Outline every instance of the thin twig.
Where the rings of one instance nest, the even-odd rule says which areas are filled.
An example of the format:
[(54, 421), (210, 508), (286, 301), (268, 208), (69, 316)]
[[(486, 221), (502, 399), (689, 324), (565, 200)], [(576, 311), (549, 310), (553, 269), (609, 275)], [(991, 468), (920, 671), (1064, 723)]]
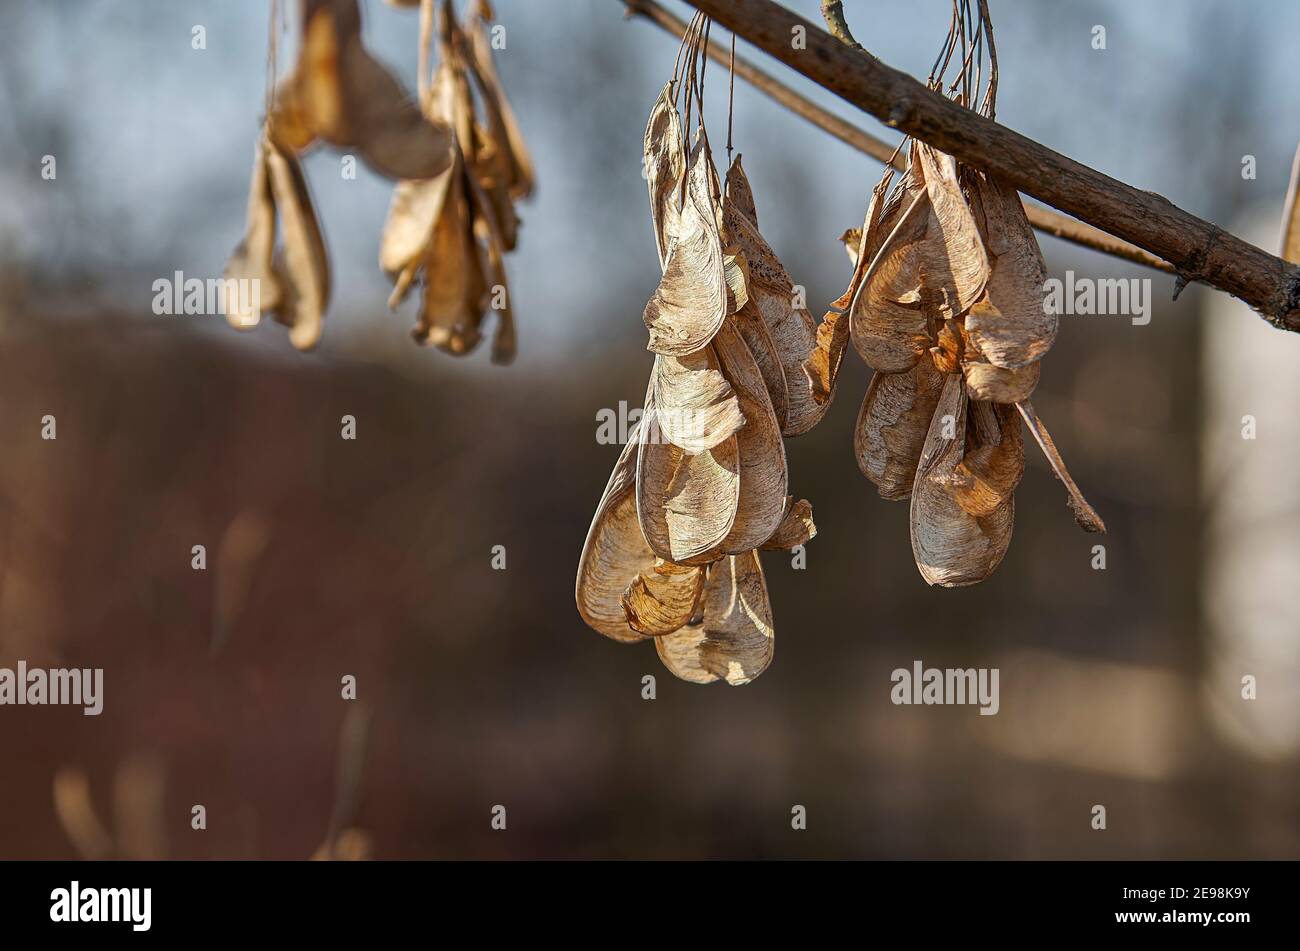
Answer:
[[(901, 171), (906, 168), (906, 161), (897, 149), (838, 116), (823, 109), (738, 55), (734, 64), (735, 74), (785, 108), (853, 148)], [(1176, 272), (1172, 265), (1142, 249), (1061, 213), (1025, 202), (1025, 209), (1031, 223), (1038, 230), (1078, 245), (1169, 273)], [(619, 0), (626, 3), (629, 14), (639, 15), (679, 38), (686, 32), (687, 24), (652, 0)], [(707, 53), (719, 63), (729, 62), (729, 52), (719, 44), (711, 44)]]
[(862, 52), (866, 52), (864, 48), (853, 36), (845, 19), (841, 0), (821, 0), (821, 12), (832, 35), (853, 48)]

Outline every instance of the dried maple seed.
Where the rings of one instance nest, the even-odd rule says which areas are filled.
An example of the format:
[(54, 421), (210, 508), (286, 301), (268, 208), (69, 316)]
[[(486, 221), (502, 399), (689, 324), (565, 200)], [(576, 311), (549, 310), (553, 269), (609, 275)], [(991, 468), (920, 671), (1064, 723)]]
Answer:
[(1022, 368), (1041, 359), (1051, 347), (1058, 329), (1058, 320), (1045, 306), (1046, 267), (1017, 191), (980, 173), (968, 176), (975, 184), (976, 206), (984, 221), (984, 235), (991, 263), (984, 304), (972, 307), (966, 318), (966, 328), (979, 351), (990, 364), (1010, 370)]
[(465, 32), (468, 42), (469, 61), (474, 71), (474, 76), (482, 84), (484, 98), (497, 138), (498, 144), (509, 157), (509, 174), (506, 182), (509, 198), (518, 201), (531, 195), (536, 186), (534, 167), (516, 118), (495, 68), (487, 26), (494, 18), (490, 5), (484, 0), (476, 0), (468, 15)]
[(854, 448), (860, 470), (876, 485), (880, 496), (888, 500), (901, 500), (910, 498), (917, 468), (945, 379), (930, 360), (920, 360), (912, 370), (898, 374), (876, 373), (871, 380), (855, 425)]
[(910, 514), (912, 547), (918, 569), (927, 584), (954, 587), (978, 583), (988, 577), (1004, 557), (1013, 531), (1014, 501), (1011, 493), (987, 515), (980, 517), (969, 514), (957, 500), (954, 475), (965, 454), (968, 424), (968, 402), (959, 373), (947, 377), (927, 435), (912, 491)]
[[(473, 351), (483, 337), (482, 324), (490, 308), (498, 315), (492, 346), (492, 361), (503, 364), (513, 361), (517, 343), (504, 259), (517, 242), (518, 218), (512, 202), (533, 190), (532, 166), (494, 70), (485, 25), (492, 13), (481, 1), (472, 7), (465, 28), (457, 24), (449, 3), (439, 9), (438, 62), (424, 96), (424, 110), (430, 122), (448, 127), (451, 134), (451, 162), (445, 171), (434, 178), (402, 181), (397, 184), (381, 243), (380, 264), (396, 283), (388, 304), (395, 309), (421, 274), (425, 280), (414, 338), (457, 356)], [(474, 88), (488, 116), (486, 125), (477, 119)]]
[(978, 518), (988, 516), (1011, 497), (1023, 474), (1024, 468), (1024, 451), (1019, 417), (1014, 407), (986, 402), (970, 401), (967, 420), (967, 448), (959, 464), (955, 467), (949, 480), (949, 486), (954, 499), (966, 513)]
[(731, 530), (722, 544), (722, 550), (729, 553), (738, 553), (757, 548), (767, 541), (778, 528), (785, 513), (788, 476), (785, 452), (780, 429), (756, 361), (741, 337), (727, 322), (713, 340), (724, 374), (731, 383), (744, 415), (744, 425), (736, 434), (740, 466), (740, 490), (735, 519)]
[(642, 531), (651, 548), (660, 558), (682, 564), (699, 564), (714, 560), (721, 554), (721, 547), (734, 525), (740, 494), (739, 454), (735, 434), (708, 450), (691, 455), (664, 439), (659, 429), (654, 400), (651, 395), (647, 400), (640, 432), (640, 448), (636, 474), (637, 511)]
[(638, 632), (650, 636), (660, 636), (674, 633), (689, 623), (695, 612), (702, 592), (706, 571), (704, 567), (679, 565), (657, 558), (652, 571), (642, 571), (629, 585), (622, 595), (621, 600), (629, 626)]
[(662, 271), (666, 268), (670, 247), (676, 233), (681, 212), (680, 197), (685, 170), (684, 146), (680, 118), (673, 100), (673, 83), (669, 82), (664, 87), (652, 110), (645, 132), (643, 154), (643, 167), (649, 191), (652, 223)]
[(447, 126), (430, 122), (391, 74), (368, 54), (361, 41), (361, 22), (356, 0), (304, 0), (302, 42), (290, 97), (308, 130), (335, 146), (354, 149), (377, 171), (393, 179), (431, 178), (443, 172), (451, 162), (451, 138)]
[(580, 558), (575, 590), (577, 608), (585, 623), (600, 633), (615, 640), (629, 642), (641, 640), (646, 636), (630, 626), (622, 602), (623, 593), (644, 571), (653, 570), (656, 559), (645, 540), (637, 520), (635, 488), (639, 441), (635, 426), (611, 474), (594, 516)]
[(704, 584), (702, 621), (655, 640), (656, 649), (665, 666), (679, 678), (696, 683), (725, 682), (732, 685), (748, 683), (764, 671), (773, 659), (774, 633), (769, 597), (757, 552), (751, 551), (729, 556), (710, 565)]
[[(765, 324), (784, 378), (785, 388), (781, 430), (785, 436), (799, 435), (809, 430), (822, 418), (829, 404), (814, 397), (815, 385), (803, 366), (811, 359), (818, 347), (817, 326), (808, 311), (797, 304), (794, 282), (756, 227), (756, 211), (752, 217), (728, 199), (723, 202), (722, 214), (727, 241), (742, 253), (748, 267), (748, 296), (754, 309)], [(752, 206), (752, 194), (738, 156), (728, 174), (729, 190), (746, 197)], [(768, 389), (775, 408), (781, 400)]]
[(266, 154), (272, 193), (280, 219), (285, 265), (282, 272), (283, 297), (276, 314), (277, 319), (289, 326), (291, 343), (300, 350), (312, 349), (319, 340), (330, 291), (330, 272), (326, 251), (305, 179), (297, 158), (273, 145)]
[(276, 209), (272, 191), (267, 155), (271, 147), (264, 135), (257, 143), (251, 180), (245, 236), (230, 258), (223, 276), (226, 281), (256, 281), (257, 299), (236, 289), (242, 285), (225, 283), (225, 312), (229, 323), (240, 330), (257, 326), (263, 310), (271, 312), (280, 306), (282, 292), (279, 279), (274, 270), (274, 248), (276, 232)]
[(764, 549), (783, 550), (790, 550), (806, 543), (816, 536), (817, 531), (812, 514), (811, 505), (805, 500), (794, 501), (793, 495), (786, 499), (785, 511), (776, 532), (760, 547)]
[(652, 372), (652, 383), (657, 424), (664, 437), (688, 453), (695, 453), (711, 449), (741, 429), (747, 421), (731, 385), (721, 371), (719, 360), (711, 345), (682, 357), (656, 355)]
[(707, 345), (728, 313), (728, 287), (709, 178), (711, 165), (706, 148), (697, 145), (687, 176), (687, 189), (659, 287), (646, 305), (643, 318), (650, 333), (649, 349), (659, 354), (682, 355), (692, 353)]

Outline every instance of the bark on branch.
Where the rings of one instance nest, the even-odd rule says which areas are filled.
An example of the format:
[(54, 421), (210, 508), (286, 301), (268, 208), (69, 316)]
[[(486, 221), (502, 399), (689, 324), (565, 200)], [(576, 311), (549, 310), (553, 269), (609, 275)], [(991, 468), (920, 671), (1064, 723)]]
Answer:
[[(853, 148), (883, 163), (890, 163), (901, 172), (907, 161), (894, 147), (821, 107), (738, 55), (735, 60), (735, 74), (782, 106)], [(1027, 216), (1036, 229), (1072, 243), (1169, 273), (1176, 272), (1171, 264), (1140, 248), (1059, 212), (1023, 201)], [(687, 28), (686, 22), (652, 0), (625, 0), (629, 13), (641, 16), (680, 38)], [(730, 53), (720, 42), (711, 41), (707, 54), (724, 67), (728, 65)]]
[[(935, 93), (916, 80), (870, 56), (864, 56), (807, 21), (770, 0), (687, 0), (691, 5), (788, 66), (881, 121), (949, 153), (961, 161), (1003, 179), (1017, 189), (1172, 263), (1182, 281), (1198, 281), (1220, 289), (1246, 302), (1279, 328), (1300, 332), (1300, 269), (1181, 209), (1162, 196), (1136, 188), (1075, 161)], [(796, 49), (796, 34), (805, 39)]]

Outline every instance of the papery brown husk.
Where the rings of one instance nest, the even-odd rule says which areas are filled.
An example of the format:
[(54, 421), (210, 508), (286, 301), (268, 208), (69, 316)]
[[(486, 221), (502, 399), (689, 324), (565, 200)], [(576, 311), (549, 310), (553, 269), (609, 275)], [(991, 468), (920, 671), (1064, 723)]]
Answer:
[(301, 350), (311, 349), (318, 343), (322, 331), (323, 317), (330, 295), (330, 271), (327, 254), (308, 187), (297, 158), (272, 144), (267, 153), (267, 167), (272, 195), (279, 217), (285, 264), (276, 270), (281, 276), (282, 297), (275, 318), (290, 327), (289, 338), (294, 347)]
[(724, 681), (732, 685), (748, 683), (761, 674), (771, 662), (774, 651), (774, 633), (770, 603), (758, 552), (750, 551), (742, 554), (730, 555), (709, 566), (703, 593), (703, 619), (676, 632), (656, 639), (655, 646), (662, 662), (675, 676), (693, 683), (703, 684)]
[[(728, 242), (738, 248), (747, 262), (749, 299), (766, 325), (781, 366), (787, 395), (782, 430), (785, 436), (799, 435), (811, 429), (824, 415), (830, 403), (818, 403), (813, 394), (813, 384), (802, 367), (817, 347), (817, 326), (808, 310), (796, 304), (794, 284), (785, 269), (757, 228), (756, 224), (744, 211), (728, 202), (723, 203), (724, 229)], [(750, 192), (742, 168), (734, 163), (727, 176), (738, 184), (733, 185), (738, 195)], [(780, 400), (769, 391), (775, 407)]]
[(637, 512), (645, 540), (659, 557), (680, 564), (700, 564), (716, 559), (721, 552), (721, 546), (734, 525), (740, 492), (740, 471), (737, 441), (734, 435), (711, 449), (691, 455), (664, 439), (657, 424), (654, 400), (651, 392), (647, 397), (641, 430), (636, 479)]
[(890, 500), (906, 500), (911, 494), (918, 464), (944, 383), (944, 376), (937, 371), (930, 359), (922, 359), (911, 370), (898, 374), (874, 373), (859, 413), (854, 431), (854, 451), (860, 470), (877, 486), (880, 497)]
[[(480, 252), (486, 256), (486, 261), (482, 262), (485, 280), (489, 286), (486, 294), (498, 319), (493, 339), (491, 358), (495, 364), (504, 365), (511, 363), (516, 355), (517, 341), (511, 300), (504, 263), (505, 241), (499, 230), (495, 214), (488, 197), (471, 176), (468, 180), (474, 209), (474, 231), (477, 242), (481, 242)], [(488, 301), (485, 300), (479, 304), (479, 324)], [(496, 287), (501, 289), (501, 307), (496, 306)]]
[[(1003, 559), (1011, 538), (1014, 516), (1014, 498), (1011, 494), (986, 517), (968, 515), (953, 495), (953, 476), (964, 455), (967, 441), (967, 399), (960, 374), (952, 374), (947, 377), (927, 435), (912, 492), (910, 514), (912, 548), (918, 569), (928, 584), (955, 587), (974, 584), (986, 579)], [(952, 416), (956, 438), (946, 439), (942, 436), (945, 416)]]
[[(892, 239), (869, 278), (864, 279), (851, 311), (853, 343), (866, 363), (880, 372), (897, 373), (910, 370), (932, 346), (934, 332), (944, 321), (958, 319), (982, 295), (989, 276), (989, 264), (976, 223), (959, 182), (954, 158), (915, 141), (909, 169), (880, 218), (878, 229), (868, 227), (863, 246), (872, 244), (872, 230)], [(875, 257), (864, 248), (857, 259), (857, 268), (871, 263)]]
[(958, 319), (983, 295), (990, 276), (989, 261), (972, 211), (960, 183), (955, 158), (919, 142), (914, 142), (915, 156), (922, 171), (929, 200), (929, 215), (926, 225), (926, 252), (921, 261), (923, 298), (938, 320)]
[[(973, 339), (967, 335), (961, 361), (961, 368), (965, 378), (968, 396), (974, 400), (989, 401), (1005, 404), (1012, 404), (1029, 398), (1036, 387), (1041, 373), (1041, 363), (1037, 360), (1015, 370), (995, 366), (986, 359), (976, 346)], [(990, 306), (985, 298), (975, 305), (967, 316), (969, 322), (971, 314), (986, 313)]]
[(752, 354), (758, 366), (779, 425), (784, 430), (786, 423), (788, 398), (785, 376), (781, 361), (781, 355), (755, 302), (750, 300), (732, 315), (730, 319)]
[(968, 404), (966, 451), (960, 463), (955, 467), (949, 482), (949, 488), (955, 501), (967, 514), (977, 517), (989, 516), (1011, 496), (1023, 476), (1025, 458), (1020, 419), (1014, 406), (971, 400)]
[(657, 559), (652, 570), (641, 572), (628, 586), (621, 598), (628, 624), (633, 630), (648, 636), (660, 636), (674, 633), (689, 623), (695, 613), (702, 593), (706, 567), (679, 565)]
[(726, 178), (726, 199), (757, 228), (759, 223), (752, 188), (744, 171), (741, 161), (741, 156), (738, 152), (736, 157), (729, 169)]
[(682, 181), (685, 174), (684, 144), (680, 117), (673, 100), (673, 83), (665, 85), (653, 107), (645, 130), (643, 146), (643, 167), (648, 187), (653, 228), (662, 272), (666, 268), (670, 247), (678, 225)]
[(238, 329), (250, 329), (258, 324), (262, 311), (272, 312), (281, 305), (280, 277), (275, 273), (274, 252), (277, 219), (268, 163), (268, 150), (272, 147), (264, 135), (257, 143), (251, 177), (246, 229), (244, 238), (231, 255), (223, 275), (224, 281), (256, 281), (259, 290), (257, 310), (243, 308), (243, 297), (237, 290), (239, 285), (223, 284), (227, 322)]
[(649, 349), (656, 353), (680, 356), (694, 352), (707, 345), (728, 313), (728, 290), (711, 181), (712, 170), (707, 150), (702, 143), (696, 148), (687, 177), (687, 192), (677, 224), (675, 237), (659, 286), (645, 308), (643, 319), (650, 332)]
[(984, 236), (991, 262), (991, 269), (986, 288), (987, 307), (974, 307), (967, 316), (966, 328), (977, 348), (988, 362), (995, 366), (1013, 370), (1025, 367), (1041, 359), (1052, 346), (1058, 330), (1058, 318), (1046, 309), (1046, 268), (1035, 236), (1017, 191), (998, 180), (973, 171), (966, 178), (972, 185), (977, 222), (982, 219)]
[(720, 548), (726, 553), (738, 553), (757, 548), (769, 539), (781, 523), (785, 510), (788, 476), (786, 459), (781, 432), (758, 366), (741, 336), (727, 320), (720, 329), (713, 344), (722, 365), (723, 372), (731, 384), (744, 415), (744, 425), (736, 435), (740, 466), (740, 494), (733, 526)]
[(599, 502), (581, 554), (575, 587), (575, 599), (580, 616), (594, 630), (617, 641), (632, 642), (642, 640), (645, 636), (630, 626), (622, 602), (623, 592), (645, 572), (653, 572), (656, 558), (643, 537), (637, 516), (635, 488), (639, 443), (639, 422), (621, 453)]
[[(399, 181), (396, 187), (381, 237), (380, 266), (395, 282), (396, 286), (389, 300), (389, 308), (395, 308), (404, 297), (418, 270), (425, 265), (434, 236), (434, 230), (453, 188), (465, 171), (462, 157), (457, 148), (453, 160), (443, 172), (432, 178)], [(457, 81), (452, 63), (445, 59), (440, 62), (430, 85), (428, 108), (431, 116), (449, 123), (453, 122), (456, 114)]]
[(457, 354), (465, 352), (477, 341), (478, 307), (486, 288), (473, 231), (464, 179), (454, 184), (435, 227), (424, 270), (424, 285), (420, 310), (413, 335), (420, 343), (429, 343)]
[[(931, 344), (931, 324), (922, 305), (922, 263), (927, 247), (927, 213), (924, 206), (930, 201), (923, 182), (909, 172), (880, 211), (880, 217), (864, 228), (863, 243), (855, 260), (855, 282), (860, 281), (850, 303), (850, 336), (856, 350), (867, 365), (882, 373), (902, 373), (912, 369)], [(872, 247), (878, 248), (891, 236), (889, 247), (880, 257), (869, 280), (862, 281), (858, 273), (872, 264), (876, 257)]]
[(781, 522), (774, 533), (761, 547), (766, 550), (789, 550), (805, 544), (816, 536), (817, 532), (810, 503), (803, 499), (795, 501), (793, 496), (788, 496)]
[(509, 156), (510, 173), (506, 182), (509, 198), (517, 200), (530, 196), (535, 187), (534, 167), (516, 118), (495, 68), (491, 44), (486, 26), (493, 18), (490, 6), (481, 0), (476, 0), (468, 16), (465, 31), (467, 37), (471, 64), (475, 71), (476, 78), (482, 83), (485, 104), (494, 128), (494, 134)]
[(377, 171), (393, 179), (431, 178), (443, 172), (451, 162), (451, 134), (445, 125), (429, 121), (395, 78), (366, 51), (361, 41), (360, 15), (355, 0), (306, 0), (303, 5), (302, 45), (292, 82), (296, 88), (290, 97), (308, 129), (335, 146), (354, 149)]
[(719, 360), (711, 345), (685, 356), (656, 355), (651, 378), (659, 429), (670, 442), (688, 452), (695, 453), (710, 449), (730, 437), (745, 425), (746, 418), (731, 385), (723, 374)]

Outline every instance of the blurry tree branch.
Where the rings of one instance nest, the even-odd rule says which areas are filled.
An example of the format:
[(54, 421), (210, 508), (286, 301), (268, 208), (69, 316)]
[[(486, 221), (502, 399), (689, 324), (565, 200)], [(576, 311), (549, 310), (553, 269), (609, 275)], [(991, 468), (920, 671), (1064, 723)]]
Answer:
[[(1072, 160), (926, 88), (923, 84), (870, 56), (864, 56), (807, 21), (770, 0), (687, 0), (691, 5), (798, 72), (889, 125), (951, 154), (963, 162), (997, 176), (1020, 190), (1171, 263), (1181, 286), (1196, 280), (1241, 298), (1279, 328), (1300, 332), (1300, 269), (1181, 209), (1160, 195), (1135, 188)], [(669, 29), (650, 0), (624, 0), (632, 12), (647, 16)], [(796, 47), (791, 38), (798, 34), (807, 40)], [(814, 122), (807, 111), (794, 110)]]

